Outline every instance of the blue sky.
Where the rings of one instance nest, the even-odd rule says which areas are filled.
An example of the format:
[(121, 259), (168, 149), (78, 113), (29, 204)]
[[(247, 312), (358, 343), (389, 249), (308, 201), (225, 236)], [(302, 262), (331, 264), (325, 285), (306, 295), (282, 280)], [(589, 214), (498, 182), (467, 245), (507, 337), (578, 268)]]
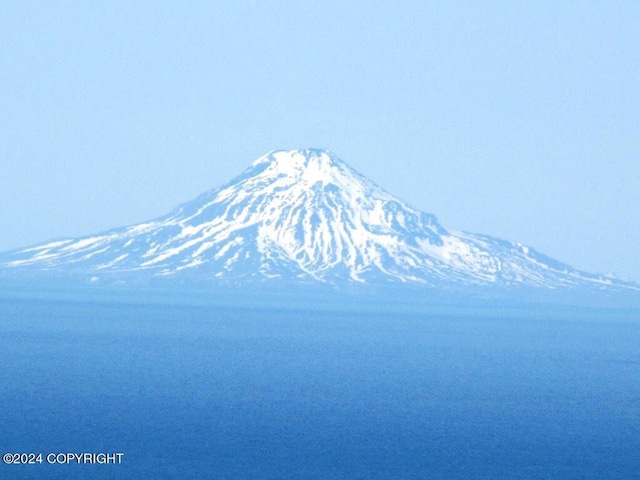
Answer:
[(257, 157), (276, 148), (325, 147), (413, 207), (435, 214), (445, 226), (519, 241), (583, 270), (640, 278), (640, 2), (266, 2), (33, 2), (3, 2), (0, 16), (0, 251), (63, 236), (78, 236), (153, 218), (241, 173)]

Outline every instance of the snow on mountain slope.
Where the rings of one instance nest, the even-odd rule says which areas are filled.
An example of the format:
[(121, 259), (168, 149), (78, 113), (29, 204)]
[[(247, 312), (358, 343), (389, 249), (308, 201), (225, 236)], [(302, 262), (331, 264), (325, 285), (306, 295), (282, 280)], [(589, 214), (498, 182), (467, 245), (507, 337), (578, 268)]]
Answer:
[(360, 174), (327, 150), (308, 149), (272, 152), (258, 159), (241, 175), (222, 187), (210, 191), (155, 220), (83, 238), (58, 240), (0, 255), (0, 266), (10, 269), (30, 269), (84, 272), (94, 275), (104, 274), (170, 276), (189, 275), (208, 279), (253, 277), (316, 280), (326, 282), (407, 282), (435, 286), (449, 283), (467, 285), (524, 285), (554, 288), (581, 285), (616, 285), (637, 288), (615, 279), (586, 274), (549, 258), (523, 245), (486, 236), (445, 229), (434, 216), (413, 209)]

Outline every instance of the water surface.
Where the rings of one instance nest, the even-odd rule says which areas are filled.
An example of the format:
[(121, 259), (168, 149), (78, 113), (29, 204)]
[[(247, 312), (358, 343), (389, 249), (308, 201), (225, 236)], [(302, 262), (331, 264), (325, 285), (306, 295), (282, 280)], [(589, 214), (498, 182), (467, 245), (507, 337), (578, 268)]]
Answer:
[(108, 303), (2, 300), (0, 311), (0, 445), (4, 452), (123, 452), (121, 465), (1, 465), (0, 478), (246, 479), (274, 478), (361, 479), (636, 478), (640, 473), (640, 323), (632, 313), (621, 317), (608, 312), (511, 310), (507, 313), (448, 311), (391, 313), (267, 308), (253, 309)]

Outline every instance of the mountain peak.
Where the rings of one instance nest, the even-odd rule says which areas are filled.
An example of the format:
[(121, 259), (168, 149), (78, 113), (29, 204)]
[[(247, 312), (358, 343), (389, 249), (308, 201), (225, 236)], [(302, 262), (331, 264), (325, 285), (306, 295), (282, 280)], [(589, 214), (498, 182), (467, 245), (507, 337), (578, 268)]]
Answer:
[(308, 149), (282, 150), (275, 150), (260, 158), (253, 163), (252, 167), (263, 166), (271, 174), (287, 176), (292, 176), (298, 178), (302, 177), (308, 180), (317, 177), (321, 178), (331, 174), (332, 170), (339, 170), (343, 171), (352, 170), (348, 166), (329, 150), (323, 149), (310, 148)]
[(345, 164), (335, 154), (328, 150), (316, 148), (308, 148), (306, 149), (278, 150), (274, 150), (254, 161), (252, 166), (255, 166), (267, 164), (274, 167), (287, 170), (292, 168), (303, 169), (312, 166), (322, 165), (328, 167), (339, 164)]
[(97, 278), (102, 275), (182, 276), (189, 273), (200, 279), (281, 278), (297, 281), (301, 279), (335, 282), (415, 283), (436, 287), (449, 285), (502, 286), (524, 285), (553, 288), (583, 285), (602, 287), (613, 285), (638, 288), (613, 279), (586, 274), (519, 244), (483, 235), (452, 231), (441, 226), (433, 215), (413, 209), (353, 169), (327, 149), (277, 150), (257, 159), (245, 172), (228, 183), (182, 205), (169, 214), (151, 221), (79, 239), (65, 239), (11, 252), (0, 257), (0, 266), (56, 271), (76, 271)]
[(297, 163), (302, 162), (307, 163), (315, 161), (326, 161), (328, 160), (343, 163), (334, 153), (329, 150), (321, 148), (306, 148), (302, 149), (288, 149), (273, 150), (252, 163), (255, 165), (267, 162), (290, 162)]
[(316, 148), (308, 148), (306, 149), (282, 150), (275, 150), (256, 160), (242, 176), (244, 188), (246, 182), (263, 185), (268, 184), (276, 184), (280, 187), (295, 185), (299, 189), (310, 189), (329, 186), (333, 186), (348, 193), (358, 196), (374, 190), (381, 196), (390, 197), (385, 191), (355, 170), (329, 150)]

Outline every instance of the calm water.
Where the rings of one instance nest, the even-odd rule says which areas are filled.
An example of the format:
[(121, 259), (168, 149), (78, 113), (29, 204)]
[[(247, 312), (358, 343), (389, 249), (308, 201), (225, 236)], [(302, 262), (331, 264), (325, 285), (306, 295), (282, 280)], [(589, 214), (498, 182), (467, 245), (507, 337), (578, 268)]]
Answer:
[(492, 315), (488, 313), (379, 314), (221, 308), (2, 301), (0, 308), (0, 452), (123, 452), (121, 465), (0, 465), (0, 478), (255, 479), (270, 478), (453, 479), (500, 478), (623, 479), (640, 478), (640, 318), (614, 318), (608, 313), (553, 315), (540, 311)]

